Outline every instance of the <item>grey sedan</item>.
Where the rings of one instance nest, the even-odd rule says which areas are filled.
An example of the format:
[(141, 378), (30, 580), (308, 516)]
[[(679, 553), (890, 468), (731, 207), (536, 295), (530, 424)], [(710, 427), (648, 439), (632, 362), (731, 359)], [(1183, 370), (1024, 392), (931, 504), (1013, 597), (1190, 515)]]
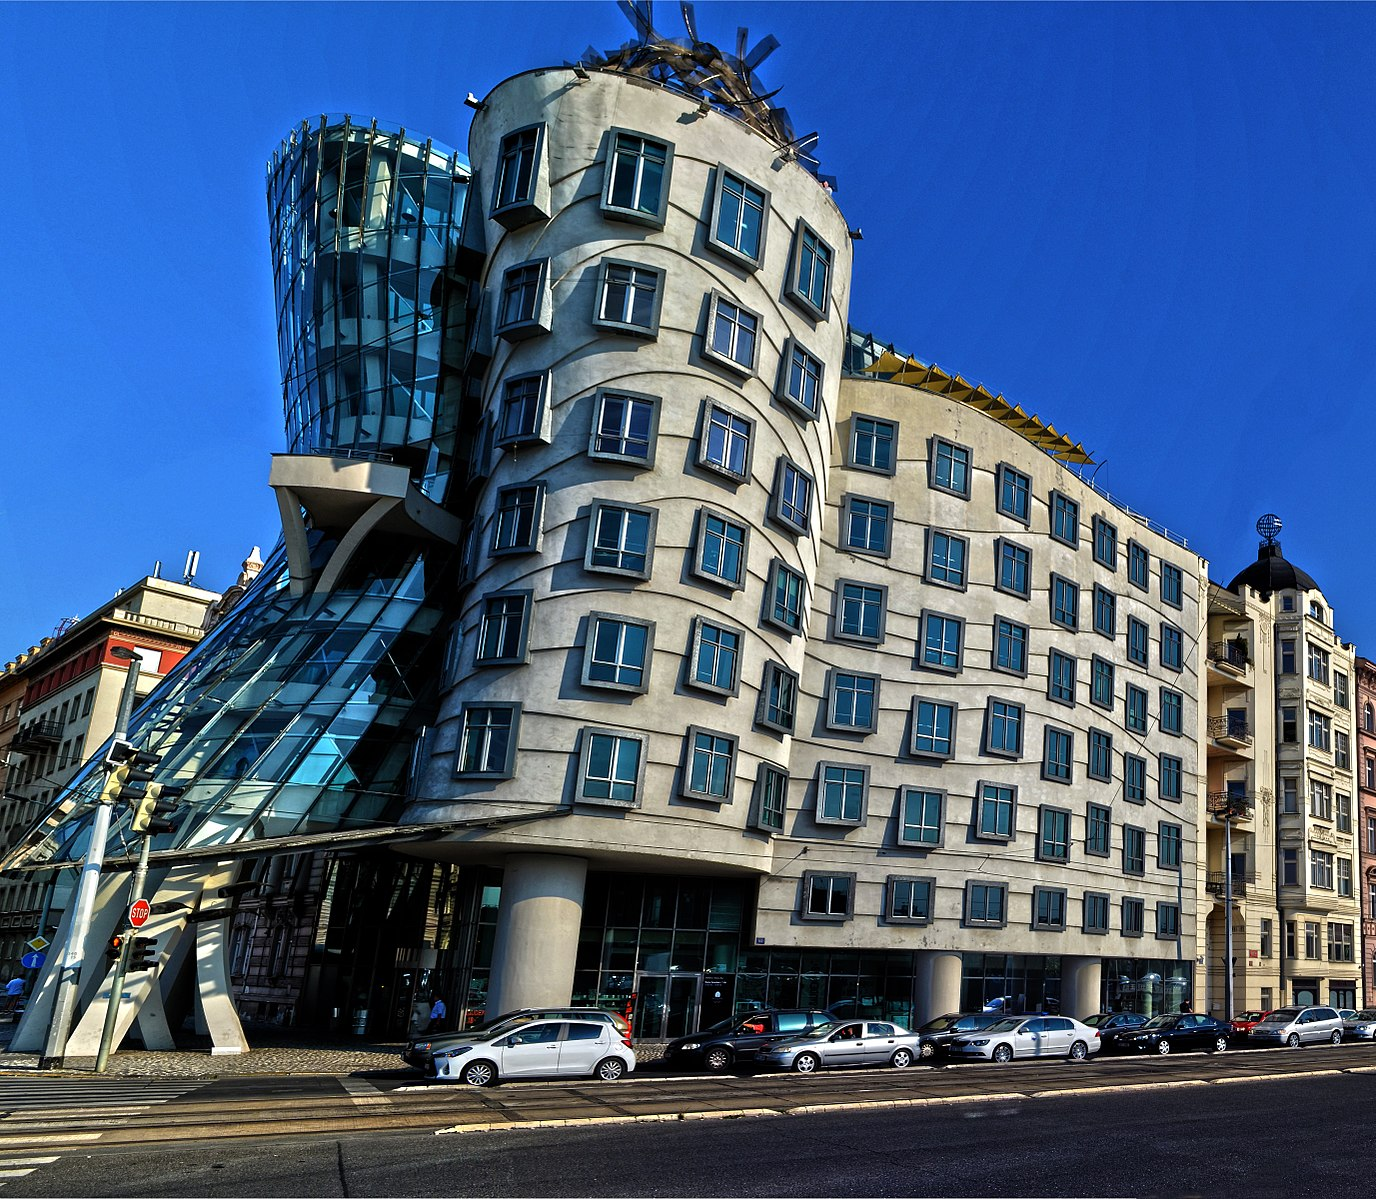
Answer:
[(776, 1043), (758, 1052), (755, 1059), (760, 1065), (806, 1073), (833, 1066), (886, 1065), (902, 1068), (910, 1065), (918, 1055), (919, 1035), (892, 1023), (872, 1021), (848, 1021), (825, 1025), (808, 1034)]

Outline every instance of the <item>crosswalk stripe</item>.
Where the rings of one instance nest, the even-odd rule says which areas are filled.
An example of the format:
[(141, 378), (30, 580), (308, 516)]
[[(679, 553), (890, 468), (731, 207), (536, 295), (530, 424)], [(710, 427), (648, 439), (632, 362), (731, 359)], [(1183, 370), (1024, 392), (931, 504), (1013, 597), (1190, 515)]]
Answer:
[(49, 1144), (59, 1142), (81, 1141), (85, 1142), (99, 1139), (103, 1134), (99, 1132), (84, 1132), (59, 1135), (44, 1135), (0, 1136), (0, 1149), (9, 1144), (14, 1144), (18, 1147), (40, 1143)]
[(34, 1172), (34, 1167), (15, 1170), (6, 1170), (0, 1169), (0, 1179), (15, 1178), (20, 1178), (25, 1177)]
[(11, 1166), (27, 1165), (32, 1166), (50, 1164), (59, 1160), (58, 1156), (25, 1157), (10, 1158), (8, 1157), (0, 1158), (0, 1165)]

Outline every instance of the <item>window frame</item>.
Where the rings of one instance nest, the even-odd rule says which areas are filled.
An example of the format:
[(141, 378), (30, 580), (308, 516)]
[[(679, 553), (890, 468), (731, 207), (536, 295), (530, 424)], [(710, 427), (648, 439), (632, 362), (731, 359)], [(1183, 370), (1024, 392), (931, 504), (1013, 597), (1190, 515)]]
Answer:
[[(1049, 619), (1052, 624), (1074, 632), (1079, 630), (1080, 587), (1076, 580), (1053, 571), (1049, 576), (1048, 592), (1049, 598)], [(1057, 615), (1062, 610), (1059, 606), (1062, 596), (1073, 596), (1073, 604), (1069, 616)]]
[[(940, 527), (928, 527), (925, 531), (923, 570), (923, 581), (929, 585), (959, 592), (966, 592), (969, 586), (970, 566), (970, 538)], [(946, 539), (948, 564), (951, 543), (960, 545), (959, 577), (953, 578), (949, 575), (951, 568), (947, 565), (948, 577), (942, 578), (938, 576), (936, 562), (938, 537)]]
[[(965, 618), (953, 614), (932, 609), (923, 609), (919, 621), (918, 662), (919, 668), (950, 676), (959, 675), (963, 668), (963, 659), (965, 639)], [(955, 665), (949, 666), (941, 662), (932, 662), (928, 660), (928, 631), (929, 623), (938, 620), (944, 622), (954, 622), (958, 631)]]
[[(1030, 659), (1030, 630), (1027, 625), (1004, 616), (995, 614), (992, 627), (993, 635), (990, 669), (995, 672), (1021, 678), (1027, 678)], [(1021, 665), (1005, 664), (1001, 659), (1001, 651), (1005, 640), (1012, 646), (1021, 645)], [(1017, 634), (1021, 634), (1020, 641)]]
[[(982, 750), (983, 755), (1010, 760), (1020, 760), (1024, 753), (1026, 729), (1026, 709), (1024, 704), (994, 695), (989, 695), (986, 700)], [(1017, 746), (1015, 751), (996, 747), (994, 740), (995, 705), (1001, 705), (1017, 711)], [(1006, 714), (1002, 719), (1007, 720)]]
[[(611, 575), (626, 578), (645, 580), (651, 577), (656, 539), (658, 510), (648, 506), (612, 500), (596, 499), (590, 503), (587, 527), (587, 538), (583, 566), (590, 573)], [(626, 516), (634, 515), (647, 517), (647, 541), (644, 566), (639, 568), (601, 564), (594, 562), (594, 553), (598, 550), (597, 541), (602, 514), (609, 512), (619, 512)], [(623, 540), (628, 523), (623, 519), (621, 531)], [(625, 550), (617, 549), (618, 556), (624, 555)]]
[[(830, 295), (835, 275), (837, 252), (808, 221), (800, 217), (795, 225), (784, 292), (787, 297), (808, 316), (817, 321), (828, 321), (830, 312)], [(814, 250), (812, 256), (814, 264), (820, 259), (824, 262), (820, 304), (801, 284), (806, 242), (809, 235), (818, 246), (825, 250), (825, 255), (820, 255)], [(815, 285), (815, 265), (808, 285)]]
[[(1026, 527), (1030, 527), (1033, 491), (1031, 476), (1006, 462), (1001, 462), (996, 466), (995, 481), (995, 501), (996, 509), (1000, 514), (1016, 521)], [(1004, 505), (1006, 476), (1017, 476), (1013, 483), (1013, 493), (1022, 495), (1024, 511), (1020, 512)]]
[[(755, 420), (708, 395), (702, 400), (694, 461), (698, 468), (728, 479), (738, 484), (747, 483), (751, 480), (757, 425)], [(723, 463), (709, 457), (713, 416), (719, 412), (734, 422), (743, 422), (748, 428), (743, 435), (733, 425), (722, 423), (724, 449), (743, 436), (745, 447), (741, 469), (737, 471), (729, 465), (731, 454), (725, 454)]]
[[(705, 327), (701, 339), (700, 354), (705, 361), (722, 367), (735, 375), (748, 378), (757, 376), (760, 356), (760, 345), (764, 332), (764, 323), (762, 314), (745, 306), (719, 289), (713, 289), (709, 294)], [(718, 349), (714, 344), (714, 330), (723, 303), (737, 310), (737, 318), (733, 319), (733, 325), (738, 331), (742, 326), (738, 319), (742, 313), (753, 318), (755, 323), (749, 362), (743, 362), (729, 352)], [(736, 350), (738, 343), (738, 333), (732, 333), (732, 349)]]
[[(661, 397), (612, 387), (599, 387), (594, 397), (593, 416), (586, 455), (593, 460), (623, 463), (642, 468), (654, 467), (661, 401)], [(598, 448), (599, 439), (603, 436), (602, 427), (608, 399), (629, 401), (633, 404), (645, 404), (649, 406), (650, 414), (646, 454), (641, 456)], [(624, 444), (630, 439), (625, 435), (617, 439)], [(623, 420), (623, 426), (629, 434), (629, 425)]]
[[(1008, 883), (990, 882), (986, 880), (966, 880), (962, 905), (962, 927), (973, 928), (1007, 928), (1008, 918)], [(997, 919), (987, 917), (988, 905), (988, 895), (997, 892), (1000, 896), (999, 905), (1000, 915)], [(977, 918), (974, 914), (975, 908), (974, 901), (976, 888), (984, 891), (986, 916)]]
[[(1115, 663), (1094, 653), (1091, 657), (1089, 700), (1090, 704), (1108, 711), (1113, 711), (1116, 706), (1116, 672)], [(1100, 695), (1100, 680), (1106, 678), (1108, 683), (1108, 693), (1106, 699)]]
[[(628, 694), (645, 694), (648, 690), (653, 656), (656, 622), (613, 612), (595, 610), (588, 612), (583, 649), (583, 661), (579, 684), (589, 688), (622, 692)], [(594, 663), (593, 654), (596, 647), (598, 624), (603, 621), (636, 626), (645, 630), (645, 645), (641, 667), (641, 680), (639, 684), (590, 678)], [(618, 637), (618, 655), (614, 664), (619, 672), (624, 663), (620, 653), (622, 639)]]
[[(547, 485), (544, 480), (532, 480), (498, 488), (489, 521), (491, 532), (488, 542), (488, 556), (494, 558), (541, 552), (543, 537), (543, 522)], [(504, 496), (533, 489), (535, 496), (532, 510), (530, 539), (526, 542), (514, 543), (504, 546), (499, 544), (498, 538), (503, 526), (502, 513), (508, 510), (503, 507), (502, 500)]]
[[(842, 923), (850, 920), (854, 916), (855, 904), (856, 876), (855, 872), (805, 870), (800, 881), (799, 919), (806, 922)], [(811, 900), (816, 884), (822, 880), (832, 880), (832, 889), (828, 892), (834, 895), (834, 882), (842, 879), (846, 880), (845, 912), (813, 912)]]
[[(473, 660), (474, 668), (519, 665), (529, 663), (529, 637), (533, 607), (533, 590), (529, 588), (519, 589), (502, 589), (486, 593), (482, 596), (475, 633)], [(490, 617), (489, 606), (495, 601), (515, 598), (521, 601), (522, 608), (518, 620), (515, 652), (483, 656), (483, 650)]]
[[(870, 786), (870, 765), (832, 760), (822, 760), (817, 763), (813, 812), (814, 823), (819, 826), (862, 827), (867, 823)], [(839, 815), (833, 816), (827, 814), (824, 808), (829, 770), (860, 771), (859, 813), (854, 819), (844, 816), (844, 796)], [(847, 778), (840, 781), (842, 786), (849, 787), (854, 780)]]
[[(600, 201), (600, 209), (606, 218), (634, 223), (662, 230), (666, 222), (675, 148), (674, 144), (633, 129), (613, 126), (607, 132), (603, 186)], [(661, 174), (659, 202), (653, 210), (638, 207), (630, 209), (611, 200), (618, 156), (618, 141), (623, 136), (637, 139), (643, 143), (651, 143), (664, 149), (665, 156)], [(642, 173), (638, 165), (636, 191), (639, 192)], [(643, 163), (643, 152), (635, 156)]]
[[(1072, 708), (1077, 705), (1078, 676), (1078, 659), (1055, 648), (1050, 648), (1047, 657), (1048, 666), (1047, 697), (1052, 703)], [(1064, 673), (1068, 673), (1068, 694), (1065, 680)]]
[[(895, 844), (898, 849), (924, 851), (943, 848), (948, 794), (945, 789), (906, 784), (896, 788), (895, 819)], [(935, 839), (908, 837), (905, 832), (910, 828), (925, 831), (934, 827), (928, 822), (927, 800), (934, 796), (937, 809), (934, 828)], [(918, 794), (924, 797), (922, 801), (921, 823), (913, 824), (907, 820), (908, 802), (911, 794)]]
[[(1072, 841), (1072, 814), (1071, 809), (1042, 803), (1038, 808), (1036, 842), (1034, 848), (1034, 856), (1037, 861), (1061, 864), (1066, 864), (1070, 861)], [(1064, 828), (1063, 851), (1058, 853), (1054, 848), (1048, 851), (1048, 820), (1057, 821), (1063, 819)]]
[[(494, 318), (494, 333), (507, 342), (516, 342), (551, 332), (553, 308), (552, 293), (549, 283), (549, 258), (535, 258), (512, 264), (503, 271)], [(505, 319), (507, 300), (512, 287), (511, 280), (514, 274), (535, 269), (535, 291), (533, 307), (529, 315), (522, 315), (510, 320)]]
[[(1011, 843), (1017, 837), (1017, 819), (1019, 803), (1019, 787), (1015, 784), (998, 780), (982, 779), (975, 783), (972, 818), (972, 836), (977, 842)], [(997, 806), (996, 811), (1001, 811), (1006, 804), (1008, 813), (1008, 829), (1006, 833), (998, 831), (996, 820), (992, 831), (986, 828), (984, 817), (986, 797)], [(986, 795), (986, 790), (997, 792), (1008, 792), (1007, 796), (1000, 794)]]
[[(848, 493), (843, 496), (839, 514), (838, 548), (847, 553), (885, 559), (891, 556), (895, 516), (895, 508), (892, 502), (865, 495)], [(851, 540), (852, 520), (856, 513), (856, 504), (865, 504), (878, 511), (882, 520), (882, 534), (881, 543), (877, 549), (868, 544), (858, 545)], [(865, 516), (866, 530), (872, 532), (875, 515), (873, 511)]]
[[(579, 733), (579, 755), (575, 802), (617, 809), (634, 809), (640, 807), (644, 791), (644, 777), (649, 745), (648, 734), (601, 726), (584, 726)], [(628, 801), (611, 798), (590, 797), (585, 793), (594, 740), (598, 737), (610, 737), (616, 742), (636, 742), (640, 747), (638, 756), (633, 798)], [(617, 780), (614, 773), (608, 778), (609, 792), (615, 785)], [(613, 746), (612, 769), (615, 769), (617, 747)]]
[(1144, 592), (1150, 591), (1150, 573), (1151, 555), (1149, 550), (1135, 539), (1129, 539), (1127, 559), (1128, 568), (1127, 575), (1129, 583)]
[[(831, 667), (826, 674), (824, 698), (824, 726), (827, 731), (866, 736), (876, 732), (880, 711), (882, 676), (877, 673)], [(843, 677), (872, 680), (870, 720), (867, 725), (839, 723), (836, 717), (837, 683)]]
[[(994, 586), (997, 591), (1026, 600), (1030, 599), (1032, 588), (1032, 567), (1034, 555), (1031, 548), (1011, 539), (998, 536), (994, 542)], [(1005, 583), (1004, 575), (1005, 549), (1013, 549), (1025, 555), (1025, 559), (1022, 565), (1025, 587), (1019, 590)]]
[[(1148, 694), (1145, 689), (1129, 683), (1125, 689), (1124, 728), (1130, 732), (1146, 733), (1149, 728), (1149, 715)], [(1133, 702), (1140, 698), (1140, 704)]]
[[(894, 477), (897, 469), (900, 422), (863, 413), (852, 413), (848, 421), (846, 442), (847, 456), (845, 465), (851, 469), (860, 470), (886, 477)], [(857, 454), (860, 433), (857, 422), (862, 420), (872, 422), (877, 428), (868, 435), (876, 446), (882, 440), (877, 434), (880, 426), (888, 427), (891, 435), (888, 439), (889, 465), (885, 467), (861, 462)]]
[[(1183, 589), (1184, 573), (1183, 568), (1159, 559), (1160, 602), (1166, 606), (1183, 611)], [(1167, 583), (1168, 576), (1172, 581), (1172, 585), (1168, 590)]]
[(1121, 872), (1124, 876), (1139, 877), (1145, 876), (1146, 864), (1146, 831), (1144, 827), (1126, 824), (1122, 825)]
[[(1158, 724), (1162, 733), (1168, 736), (1177, 737), (1183, 736), (1184, 724), (1184, 707), (1185, 697), (1183, 693), (1172, 688), (1159, 687), (1159, 713)], [(1168, 715), (1173, 713), (1173, 721), (1168, 721)]]
[[(1147, 623), (1129, 614), (1126, 626), (1126, 656), (1130, 663), (1145, 668), (1149, 666), (1150, 656), (1150, 631)], [(1140, 629), (1140, 649), (1137, 635)]]
[[(1116, 574), (1118, 553), (1118, 528), (1100, 514), (1095, 514), (1091, 521), (1091, 540), (1093, 560)], [(1106, 539), (1110, 543), (1108, 554), (1101, 553), (1102, 543)], [(1106, 538), (1100, 535), (1106, 531)]]
[[(1052, 489), (1048, 500), (1049, 516), (1049, 537), (1074, 549), (1079, 549), (1081, 514), (1080, 503), (1058, 489)], [(1073, 530), (1068, 534), (1061, 530), (1062, 512), (1072, 516)]]
[[(740, 173), (719, 162), (715, 166), (712, 184), (712, 196), (704, 243), (715, 252), (752, 271), (756, 270), (763, 264), (768, 231), (771, 202), (771, 193)], [(721, 209), (722, 195), (728, 175), (762, 196), (759, 231), (759, 244), (757, 253), (753, 256), (727, 242), (721, 241), (717, 235)]]
[[(937, 881), (934, 876), (890, 875), (885, 878), (883, 923), (910, 926), (926, 926), (933, 923)], [(911, 884), (914, 888), (919, 885), (925, 887), (925, 915), (900, 915), (896, 911), (897, 888), (904, 884)], [(917, 906), (915, 890), (910, 897), (910, 911)]]
[(1147, 772), (1147, 760), (1142, 756), (1124, 752), (1123, 758), (1123, 793), (1125, 802), (1142, 805), (1146, 804)]
[[(833, 590), (832, 623), (832, 640), (850, 643), (875, 646), (883, 644), (886, 636), (888, 585), (873, 583), (851, 578), (837, 578)], [(845, 628), (845, 615), (848, 603), (852, 602), (847, 599), (846, 590), (853, 587), (878, 592), (878, 625), (876, 634), (872, 636), (863, 632), (849, 633)], [(854, 601), (867, 611), (871, 602), (864, 597)]]
[[(1184, 783), (1183, 758), (1177, 755), (1163, 753), (1158, 755), (1158, 798), (1165, 802), (1182, 802), (1184, 795)], [(1167, 787), (1170, 779), (1174, 780), (1173, 787)]]
[[(1084, 851), (1087, 856), (1109, 859), (1112, 852), (1112, 809), (1107, 805), (1091, 803), (1086, 806), (1085, 840)], [(1101, 826), (1103, 835), (1102, 842), (1097, 834)]]
[[(497, 166), (488, 216), (509, 230), (518, 228), (537, 219), (548, 219), (550, 206), (547, 161), (547, 147), (546, 126), (544, 122), (536, 122), (510, 130), (499, 139), (497, 150)], [(515, 195), (503, 203), (502, 196), (507, 175), (507, 142), (533, 130), (535, 134), (530, 170), (529, 190)]]
[[(719, 805), (733, 803), (736, 771), (739, 758), (739, 738), (732, 734), (694, 724), (687, 727), (684, 734), (680, 784), (678, 791), (680, 798)], [(693, 766), (696, 755), (696, 744), (698, 736), (706, 736), (729, 743), (728, 759), (724, 796), (705, 791), (695, 791), (692, 787)], [(707, 751), (714, 755), (718, 752), (714, 745)]]
[[(1121, 927), (1121, 935), (1126, 938), (1140, 938), (1144, 936), (1145, 920), (1145, 904), (1144, 899), (1138, 896), (1123, 896), (1121, 903), (1120, 913)], [(1134, 913), (1130, 919), (1129, 912)]]
[(1116, 632), (1118, 607), (1117, 602), (1118, 596), (1111, 590), (1097, 583), (1092, 588), (1092, 627), (1094, 632), (1111, 640), (1116, 640)]
[[(719, 696), (734, 697), (739, 694), (746, 637), (744, 631), (714, 617), (698, 615), (692, 618), (685, 662), (686, 667), (684, 685), (695, 690)], [(736, 642), (730, 667), (730, 685), (726, 686), (710, 681), (704, 681), (698, 677), (699, 656), (704, 642), (705, 631), (710, 628), (735, 637)]]
[[(959, 707), (954, 701), (938, 699), (921, 695), (914, 695), (910, 707), (911, 729), (908, 741), (909, 756), (929, 761), (950, 761), (956, 756)], [(919, 745), (919, 732), (921, 721), (921, 712), (924, 705), (930, 705), (933, 710), (932, 748), (924, 748)], [(949, 716), (948, 725), (949, 733), (945, 739), (948, 743), (944, 751), (939, 748), (938, 727), (936, 720), (939, 710), (944, 710)]]
[[(789, 776), (786, 770), (772, 762), (762, 761), (757, 766), (756, 779), (752, 789), (751, 810), (749, 827), (770, 835), (783, 834), (786, 823)], [(766, 782), (771, 777), (779, 782), (781, 803), (778, 809), (778, 820), (776, 825), (769, 817), (774, 808), (766, 809), (766, 801), (769, 797)]]
[[(1181, 824), (1169, 821), (1158, 821), (1157, 855), (1157, 869), (1173, 872), (1183, 871), (1184, 851), (1184, 830)], [(1167, 852), (1173, 845), (1175, 862), (1169, 860), (1172, 855)], [(1168, 835), (1173, 829), (1173, 836)]]
[[(494, 444), (501, 449), (518, 446), (549, 443), (551, 422), (549, 398), (550, 371), (524, 372), (504, 378), (498, 403), (499, 408)], [(530, 431), (506, 432), (513, 385), (530, 383), (533, 379), (537, 384), (534, 419)]]
[[(786, 339), (781, 353), (775, 398), (787, 409), (802, 419), (810, 421), (818, 420), (822, 410), (826, 380), (826, 362), (810, 350), (796, 337), (791, 336)], [(795, 360), (799, 356), (815, 365), (815, 388), (816, 408), (809, 408), (802, 396), (795, 396), (792, 392)], [(806, 361), (801, 364), (801, 371), (804, 377), (808, 376)]]
[[(974, 456), (972, 447), (938, 435), (934, 435), (928, 439), (928, 453), (927, 472), (929, 489), (969, 500), (971, 496), (972, 478), (974, 471)], [(963, 488), (957, 488), (953, 483), (940, 483), (938, 477), (939, 452), (943, 448), (961, 452), (965, 457), (964, 463), (965, 479)]]
[[(1074, 778), (1074, 731), (1047, 723), (1044, 727), (1044, 739), (1041, 769), (1041, 777), (1044, 781), (1073, 786)], [(1065, 738), (1064, 774), (1059, 772), (1062, 764), (1060, 757), (1053, 762), (1051, 751), (1053, 740), (1060, 744), (1060, 738)]]
[[(698, 508), (694, 518), (693, 547), (690, 559), (690, 573), (696, 577), (732, 592), (743, 590), (749, 576), (748, 559), (751, 525), (717, 509), (704, 505)], [(723, 545), (737, 545), (738, 570), (735, 578), (711, 571), (705, 564), (705, 554), (709, 534), (707, 527), (709, 520), (715, 520), (727, 526), (727, 530), (739, 530), (742, 535), (738, 543), (727, 539), (726, 532), (720, 535)]]
[[(1159, 628), (1158, 655), (1160, 668), (1177, 672), (1183, 671), (1184, 648), (1183, 644), (1184, 630), (1167, 621), (1161, 621)], [(1171, 654), (1167, 654), (1168, 642), (1173, 648)]]
[[(799, 674), (775, 659), (767, 659), (763, 668), (759, 695), (756, 708), (755, 723), (761, 727), (790, 736), (795, 732), (801, 696), (801, 682)], [(792, 705), (787, 720), (775, 720), (769, 714), (771, 706), (770, 698), (775, 679), (792, 681)]]
[[(1106, 935), (1110, 930), (1110, 916), (1111, 894), (1104, 892), (1084, 891), (1082, 901), (1082, 933), (1090, 935)], [(1093, 908), (1094, 915), (1102, 911), (1102, 922), (1091, 923), (1091, 901), (1094, 901)]]
[[(805, 633), (809, 606), (806, 575), (776, 556), (771, 562), (766, 583), (761, 621), (791, 637)], [(777, 599), (780, 575), (786, 573), (798, 582), (798, 627), (793, 627), (776, 616)]]
[[(1030, 930), (1036, 932), (1064, 932), (1066, 928), (1068, 897), (1066, 889), (1061, 887), (1033, 885), (1030, 908)], [(1045, 923), (1041, 919), (1042, 900), (1055, 898), (1059, 901), (1059, 920), (1054, 919), (1054, 909), (1048, 909), (1049, 918)]]
[[(776, 462), (773, 484), (770, 491), (767, 514), (774, 523), (798, 535), (811, 537), (811, 526), (815, 516), (817, 501), (817, 490), (814, 476), (785, 455), (780, 455)], [(785, 475), (790, 471), (805, 482), (807, 489), (807, 509), (805, 521), (800, 523), (784, 512), (783, 488)]]
[[(1112, 766), (1114, 753), (1112, 733), (1092, 726), (1087, 733), (1087, 750), (1086, 773), (1087, 778), (1097, 781), (1106, 782), (1113, 782)], [(1105, 764), (1104, 769), (1099, 769), (1096, 764), (1096, 752)]]
[[(515, 775), (522, 706), (521, 702), (485, 700), (463, 702), (458, 713), (458, 736), (455, 746), (453, 776), (458, 779), (484, 779), (494, 781), (512, 779)], [(507, 740), (504, 758), (501, 765), (495, 769), (463, 769), (470, 723), (470, 713), (488, 710), (503, 710), (510, 714), (507, 730)]]
[[(652, 341), (658, 337), (660, 318), (667, 281), (667, 274), (664, 268), (618, 258), (601, 258), (597, 266), (595, 300), (591, 322), (596, 328)], [(632, 277), (627, 283), (628, 293), (638, 286), (633, 272), (645, 272), (655, 277), (654, 297), (652, 302), (649, 323), (643, 325), (628, 319), (621, 319), (605, 315), (609, 272), (613, 267), (632, 271)], [(635, 306), (631, 303), (632, 313)]]

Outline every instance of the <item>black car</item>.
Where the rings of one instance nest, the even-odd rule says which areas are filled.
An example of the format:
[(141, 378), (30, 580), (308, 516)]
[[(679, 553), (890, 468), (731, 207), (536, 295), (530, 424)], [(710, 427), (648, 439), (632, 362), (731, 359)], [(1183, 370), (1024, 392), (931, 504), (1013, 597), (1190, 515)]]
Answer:
[(1085, 1018), (1081, 1022), (1099, 1030), (1102, 1049), (1105, 1052), (1123, 1051), (1129, 1047), (1124, 1044), (1124, 1038), (1140, 1029), (1149, 1018), (1141, 1013), (1125, 1012), (1112, 1013), (1102, 1012)]
[(808, 1032), (836, 1020), (826, 1010), (760, 1010), (731, 1018), (689, 1036), (676, 1039), (667, 1045), (664, 1054), (665, 1065), (676, 1068), (704, 1067), (715, 1072), (726, 1070), (737, 1060), (752, 1060), (756, 1051), (776, 1041)]
[(1006, 1017), (1004, 1012), (981, 1012), (947, 1014), (934, 1018), (915, 1030), (920, 1037), (919, 1046), (919, 1056), (924, 1059), (930, 1059), (945, 1052), (946, 1048), (955, 1037), (967, 1033), (980, 1031)]
[(1220, 1052), (1227, 1050), (1232, 1029), (1229, 1024), (1206, 1015), (1190, 1013), (1172, 1013), (1155, 1017), (1122, 1038), (1122, 1048), (1165, 1055), (1173, 1052), (1192, 1049)]

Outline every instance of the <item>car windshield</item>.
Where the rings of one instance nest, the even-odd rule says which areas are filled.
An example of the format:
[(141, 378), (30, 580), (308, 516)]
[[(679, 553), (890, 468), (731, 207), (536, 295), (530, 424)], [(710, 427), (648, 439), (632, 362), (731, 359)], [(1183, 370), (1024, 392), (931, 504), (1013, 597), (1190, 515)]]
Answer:
[(1274, 1011), (1264, 1018), (1264, 1023), (1281, 1024), (1287, 1024), (1293, 1022), (1300, 1014), (1300, 1009), (1282, 1009)]
[(919, 1033), (931, 1033), (947, 1031), (955, 1025), (959, 1017), (955, 1015), (948, 1014), (932, 1019), (918, 1029)]
[(1363, 1021), (1376, 1020), (1376, 1009), (1369, 1008), (1360, 1010), (1357, 1014), (1356, 1019)]
[(997, 1034), (1016, 1030), (1023, 1022), (1021, 1019), (1011, 1018), (1003, 1018), (986, 1026), (982, 1031)]
[(1239, 1014), (1235, 1019), (1240, 1022), (1256, 1022), (1261, 1020), (1266, 1013), (1259, 1011), (1247, 1011)]
[(1083, 1019), (1081, 1023), (1091, 1027), (1100, 1027), (1105, 1025), (1113, 1018), (1113, 1014), (1109, 1013), (1097, 1013)]
[(1172, 1028), (1177, 1024), (1178, 1018), (1173, 1015), (1162, 1015), (1154, 1018), (1146, 1022), (1142, 1027), (1145, 1030), (1155, 1030)]

